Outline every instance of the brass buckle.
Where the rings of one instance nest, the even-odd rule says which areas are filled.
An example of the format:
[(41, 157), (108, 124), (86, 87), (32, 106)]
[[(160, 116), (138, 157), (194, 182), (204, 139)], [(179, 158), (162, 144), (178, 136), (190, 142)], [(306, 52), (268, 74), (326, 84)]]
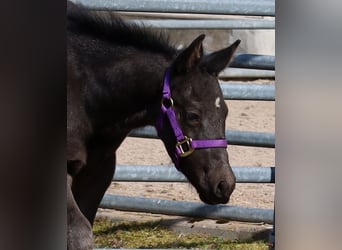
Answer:
[(193, 153), (195, 149), (191, 147), (191, 143), (192, 139), (186, 136), (185, 135), (184, 140), (183, 140), (177, 143), (176, 146), (180, 151), (181, 152), (180, 156), (182, 157), (186, 157)]

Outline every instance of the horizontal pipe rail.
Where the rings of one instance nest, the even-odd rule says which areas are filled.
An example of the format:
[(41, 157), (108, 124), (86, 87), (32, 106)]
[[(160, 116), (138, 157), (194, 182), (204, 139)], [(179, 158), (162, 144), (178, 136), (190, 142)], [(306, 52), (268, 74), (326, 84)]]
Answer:
[[(141, 165), (143, 166), (131, 165), (118, 165), (117, 164), (113, 181), (134, 182), (187, 182), (187, 178), (180, 172), (176, 170), (173, 166), (153, 166), (147, 165), (149, 166)], [(232, 167), (234, 173), (236, 177), (236, 181), (239, 183), (275, 183), (275, 167)]]
[(130, 197), (106, 194), (103, 198), (100, 204), (100, 208), (110, 209), (114, 209), (123, 211), (142, 212), (161, 214), (182, 216), (200, 218), (206, 218), (218, 220), (228, 220), (252, 222), (258, 222), (273, 223), (273, 209), (267, 209), (249, 208), (225, 205), (209, 205), (202, 203), (179, 201), (139, 197)]
[(142, 18), (151, 19), (170, 19), (193, 20), (216, 20), (239, 19), (244, 19), (261, 20), (259, 19), (266, 20), (275, 20), (275, 16), (255, 16), (242, 16), (218, 14), (211, 14), (205, 13), (207, 14), (189, 13), (179, 13), (157, 12), (134, 12), (124, 11), (122, 12), (118, 11), (114, 11), (117, 13), (122, 16), (126, 16), (131, 19), (138, 19)]
[(211, 20), (188, 20), (166, 19), (157, 20), (155, 19), (132, 19), (126, 21), (141, 25), (153, 28), (174, 29), (275, 29), (275, 21), (271, 20), (253, 19), (255, 20), (247, 19), (243, 19)]
[(219, 75), (219, 78), (243, 78), (241, 79), (247, 78), (258, 79), (267, 78), (274, 79), (275, 77), (275, 71), (269, 70), (248, 69), (246, 68), (239, 68), (227, 67), (229, 68), (225, 68)]
[(153, 0), (155, 1), (147, 0), (73, 0), (71, 2), (83, 4), (85, 7), (96, 10), (109, 10), (138, 12), (160, 12), (183, 13), (221, 14), (241, 15), (260, 16), (275, 16), (275, 4), (274, 0), (213, 0), (209, 1), (205, 0)]
[(227, 130), (226, 133), (226, 137), (229, 145), (251, 146), (257, 147), (274, 148), (275, 146), (275, 136), (273, 133), (259, 132), (243, 131), (239, 131)]
[[(272, 133), (257, 132), (228, 130), (226, 132), (226, 137), (229, 145), (251, 146), (258, 147), (275, 148), (275, 135)], [(136, 129), (132, 131), (129, 135), (130, 137), (147, 138), (158, 139), (157, 133), (154, 127), (150, 126), (145, 127)]]
[(234, 68), (245, 68), (254, 69), (271, 70), (275, 70), (275, 56), (269, 55), (248, 54), (237, 54), (232, 62), (230, 63), (229, 67)]
[(227, 100), (249, 100), (270, 101), (274, 101), (275, 99), (275, 85), (271, 84), (243, 84), (229, 83), (221, 81), (220, 80), (220, 84), (224, 98)]

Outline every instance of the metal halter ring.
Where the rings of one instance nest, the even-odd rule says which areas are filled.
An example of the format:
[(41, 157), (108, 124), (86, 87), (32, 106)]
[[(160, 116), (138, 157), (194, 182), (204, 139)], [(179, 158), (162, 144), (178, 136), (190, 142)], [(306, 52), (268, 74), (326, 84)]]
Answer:
[(162, 101), (162, 105), (166, 108), (170, 108), (174, 106), (174, 102), (172, 98), (163, 98)]

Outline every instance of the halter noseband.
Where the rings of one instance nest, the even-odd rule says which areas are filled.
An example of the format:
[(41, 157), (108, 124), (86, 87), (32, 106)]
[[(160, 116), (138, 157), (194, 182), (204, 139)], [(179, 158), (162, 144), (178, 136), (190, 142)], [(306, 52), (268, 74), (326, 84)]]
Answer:
[(163, 132), (164, 124), (167, 118), (177, 142), (175, 146), (175, 149), (172, 155), (170, 155), (176, 167), (178, 168), (179, 162), (181, 157), (186, 157), (192, 154), (196, 149), (205, 148), (227, 148), (227, 139), (216, 139), (196, 140), (184, 135), (182, 130), (177, 120), (175, 112), (173, 106), (173, 100), (171, 96), (170, 79), (170, 69), (168, 68), (165, 73), (163, 85), (163, 93), (161, 109), (159, 117), (156, 124), (156, 128), (159, 136), (165, 144), (167, 143), (167, 139)]

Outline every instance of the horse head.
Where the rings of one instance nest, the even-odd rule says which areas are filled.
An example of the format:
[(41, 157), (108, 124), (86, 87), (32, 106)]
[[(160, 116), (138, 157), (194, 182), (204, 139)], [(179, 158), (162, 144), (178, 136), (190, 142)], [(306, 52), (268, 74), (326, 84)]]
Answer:
[(156, 126), (159, 135), (162, 139), (169, 154), (178, 170), (182, 172), (196, 189), (202, 201), (209, 204), (227, 203), (235, 187), (235, 177), (229, 163), (225, 133), (225, 123), (228, 111), (217, 77), (220, 72), (229, 64), (241, 40), (238, 40), (227, 48), (208, 54), (204, 56), (202, 43), (205, 36), (200, 35), (184, 50), (179, 54), (167, 70), (165, 75), (162, 104), (162, 111)]

